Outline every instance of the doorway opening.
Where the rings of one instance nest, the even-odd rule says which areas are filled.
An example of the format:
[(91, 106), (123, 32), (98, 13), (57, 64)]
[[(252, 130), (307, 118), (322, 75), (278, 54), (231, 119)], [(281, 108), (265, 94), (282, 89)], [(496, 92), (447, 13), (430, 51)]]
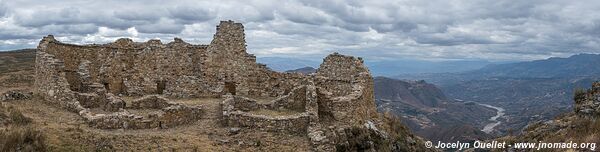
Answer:
[(166, 87), (166, 82), (164, 81), (157, 81), (156, 84), (156, 89), (157, 87), (156, 94), (163, 94)]
[(234, 82), (225, 82), (224, 91), (227, 93), (231, 93), (229, 94), (235, 95), (236, 93), (236, 86)]

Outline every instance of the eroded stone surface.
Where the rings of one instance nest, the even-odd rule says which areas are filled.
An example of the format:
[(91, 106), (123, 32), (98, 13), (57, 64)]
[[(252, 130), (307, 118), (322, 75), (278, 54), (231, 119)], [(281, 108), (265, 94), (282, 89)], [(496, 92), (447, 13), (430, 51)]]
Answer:
[(32, 92), (23, 90), (10, 90), (1, 95), (0, 97), (0, 101), (20, 100), (24, 100), (32, 98)]

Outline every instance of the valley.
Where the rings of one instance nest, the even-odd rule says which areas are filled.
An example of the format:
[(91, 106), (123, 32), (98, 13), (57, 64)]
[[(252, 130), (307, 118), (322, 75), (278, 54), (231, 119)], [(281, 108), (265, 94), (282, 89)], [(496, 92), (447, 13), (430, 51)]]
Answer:
[(600, 55), (590, 54), (580, 54), (565, 58), (552, 58), (541, 60), (502, 64), (492, 64), (477, 70), (453, 73), (428, 73), (399, 75), (393, 78), (405, 80), (424, 80), (432, 83), (439, 87), (448, 97), (468, 101), (477, 101), (482, 104), (492, 105), (505, 109), (504, 113), (508, 118), (497, 118), (502, 122), (494, 126), (496, 134), (501, 135), (521, 132), (523, 128), (532, 122), (549, 120), (561, 114), (572, 110), (573, 106), (572, 102), (574, 91), (579, 88), (589, 88), (590, 83), (600, 80), (597, 66), (593, 66), (600, 60)]
[(413, 131), (418, 135), (434, 141), (447, 141), (449, 142), (459, 140), (464, 141), (468, 141), (488, 139), (492, 136), (481, 130), (490, 122), (489, 118), (497, 115), (496, 109), (478, 104), (474, 102), (466, 102), (447, 98), (445, 94), (434, 85), (421, 81), (404, 81), (381, 77), (375, 77), (375, 95), (377, 100), (378, 110), (391, 112), (403, 118), (403, 122)]
[(506, 111), (502, 108), (486, 104), (478, 104), (487, 107), (492, 108), (497, 110), (496, 115), (490, 118), (489, 120), (492, 121), (492, 122), (484, 126), (485, 127), (481, 130), (484, 132), (489, 134), (493, 132), (495, 127), (501, 124), (503, 122), (497, 119), (504, 116), (504, 111)]

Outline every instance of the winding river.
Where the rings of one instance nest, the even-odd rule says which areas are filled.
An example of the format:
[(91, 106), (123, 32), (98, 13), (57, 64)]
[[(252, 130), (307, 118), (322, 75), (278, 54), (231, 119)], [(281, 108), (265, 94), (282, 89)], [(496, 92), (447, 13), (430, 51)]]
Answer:
[(484, 132), (489, 134), (490, 133), (495, 129), (493, 128), (497, 126), (502, 123), (500, 122), (502, 121), (496, 120), (501, 117), (505, 114), (503, 108), (490, 105), (486, 104), (478, 103), (478, 104), (486, 107), (495, 109), (497, 110), (497, 114), (489, 119), (490, 121), (494, 121), (493, 122), (486, 125), (482, 130)]

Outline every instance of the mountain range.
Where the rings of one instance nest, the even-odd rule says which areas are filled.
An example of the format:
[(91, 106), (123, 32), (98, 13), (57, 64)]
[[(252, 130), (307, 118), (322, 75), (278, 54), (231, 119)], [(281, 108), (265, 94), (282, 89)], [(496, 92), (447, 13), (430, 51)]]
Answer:
[(284, 72), (292, 73), (296, 73), (309, 74), (314, 73), (318, 70), (312, 67), (307, 66), (307, 67), (300, 68), (292, 70), (288, 70)]
[(483, 103), (505, 108), (507, 117), (502, 124), (498, 126), (498, 130), (502, 133), (520, 130), (525, 127), (528, 123), (536, 121), (549, 120), (560, 114), (571, 110), (573, 105), (572, 101), (574, 90), (578, 88), (585, 88), (592, 82), (600, 80), (600, 55), (594, 54), (580, 54), (565, 58), (550, 58), (543, 60), (539, 60), (513, 63), (488, 65), (480, 69), (462, 72), (452, 73), (442, 73), (408, 74), (395, 76), (394, 78), (408, 80), (425, 80), (437, 85), (449, 98)]
[[(365, 59), (365, 62), (372, 74), (376, 76), (393, 76), (403, 74), (431, 73), (448, 72), (461, 72), (479, 69), (494, 62), (480, 60), (464, 61), (432, 61), (408, 59), (384, 60), (373, 60)], [(265, 64), (270, 68), (276, 71), (284, 72), (284, 71), (307, 67), (318, 67), (321, 61), (317, 60), (311, 60), (294, 58), (276, 57), (257, 57), (257, 62)]]

